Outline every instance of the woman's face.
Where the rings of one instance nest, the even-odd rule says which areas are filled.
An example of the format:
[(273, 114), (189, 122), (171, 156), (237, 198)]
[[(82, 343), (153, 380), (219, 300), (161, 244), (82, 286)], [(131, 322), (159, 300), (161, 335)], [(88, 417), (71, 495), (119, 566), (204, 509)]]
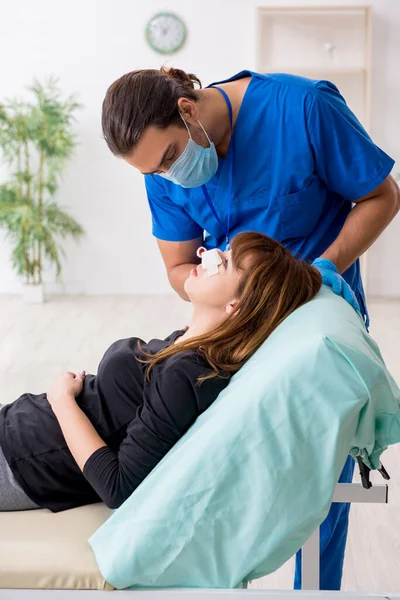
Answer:
[(237, 292), (241, 274), (236, 269), (233, 263), (231, 250), (224, 252), (217, 250), (223, 262), (218, 267), (218, 272), (210, 276), (205, 268), (201, 264), (192, 270), (184, 285), (184, 289), (193, 305), (199, 305), (208, 306), (214, 309), (220, 309), (228, 314), (232, 311), (233, 307), (237, 300)]

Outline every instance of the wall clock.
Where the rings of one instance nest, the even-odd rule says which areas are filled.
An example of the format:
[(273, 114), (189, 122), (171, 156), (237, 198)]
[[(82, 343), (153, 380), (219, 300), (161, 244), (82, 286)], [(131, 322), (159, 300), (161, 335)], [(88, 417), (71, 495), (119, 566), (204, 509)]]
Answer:
[(151, 47), (156, 51), (162, 54), (170, 54), (175, 52), (183, 46), (186, 38), (186, 26), (182, 19), (173, 13), (167, 12), (160, 12), (153, 16), (148, 22), (146, 29), (146, 38)]

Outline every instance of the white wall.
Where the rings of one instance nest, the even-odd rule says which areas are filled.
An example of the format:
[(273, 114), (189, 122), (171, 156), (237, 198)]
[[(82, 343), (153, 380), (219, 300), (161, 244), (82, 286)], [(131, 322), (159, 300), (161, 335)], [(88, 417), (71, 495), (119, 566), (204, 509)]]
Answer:
[[(0, 54), (2, 58), (0, 82), (0, 98), (24, 94), (24, 88), (36, 77), (41, 80), (52, 74), (60, 77), (60, 85), (66, 95), (77, 92), (85, 108), (79, 114), (78, 133), (80, 144), (62, 182), (57, 198), (86, 229), (87, 237), (78, 245), (70, 241), (65, 244), (67, 259), (64, 264), (64, 290), (69, 293), (168, 293), (170, 289), (156, 245), (151, 235), (151, 222), (141, 175), (122, 161), (113, 157), (101, 137), (100, 117), (102, 101), (108, 85), (125, 72), (139, 68), (157, 68), (164, 62), (195, 73), (206, 83), (225, 78), (245, 68), (256, 69), (256, 5), (280, 4), (251, 0), (170, 0), (166, 4), (153, 0), (142, 2), (135, 0), (70, 0), (66, 1), (42, 0), (1, 0), (0, 5)], [(373, 103), (372, 133), (377, 143), (395, 158), (400, 158), (400, 71), (397, 63), (400, 52), (400, 0), (374, 0)], [(400, 220), (399, 216), (369, 253), (369, 292), (374, 295), (400, 296), (400, 273), (397, 241), (400, 237)], [(189, 32), (187, 43), (176, 56), (165, 59), (148, 48), (144, 35), (145, 23), (156, 11), (170, 9), (183, 17)], [(9, 246), (0, 233), (0, 292), (19, 292), (20, 285), (9, 264)], [(298, 5), (306, 2), (292, 0), (281, 4)], [(46, 273), (46, 281), (52, 282), (52, 273)], [(363, 1), (351, 0), (351, 4), (363, 4)], [(326, 4), (322, 0), (306, 4)], [(340, 0), (335, 3), (343, 6), (346, 1)], [(143, 262), (136, 262), (137, 254)]]

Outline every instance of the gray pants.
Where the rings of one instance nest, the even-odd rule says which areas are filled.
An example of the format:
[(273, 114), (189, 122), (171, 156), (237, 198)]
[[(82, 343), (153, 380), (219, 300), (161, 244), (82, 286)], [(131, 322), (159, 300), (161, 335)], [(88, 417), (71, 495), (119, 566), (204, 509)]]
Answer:
[[(41, 508), (33, 502), (25, 493), (15, 479), (0, 446), (0, 512), (7, 511), (17, 511)], [(0, 412), (4, 405), (0, 404)]]

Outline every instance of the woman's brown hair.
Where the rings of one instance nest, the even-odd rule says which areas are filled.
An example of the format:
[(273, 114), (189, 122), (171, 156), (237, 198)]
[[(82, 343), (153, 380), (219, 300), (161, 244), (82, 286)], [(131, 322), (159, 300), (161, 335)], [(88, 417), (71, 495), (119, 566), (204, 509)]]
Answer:
[(135, 146), (146, 127), (152, 125), (163, 129), (173, 124), (184, 127), (178, 108), (178, 99), (184, 97), (197, 102), (198, 96), (194, 86), (195, 82), (201, 88), (201, 81), (194, 75), (179, 69), (163, 67), (159, 70), (154, 69), (136, 70), (123, 75), (108, 88), (102, 107), (102, 126), (103, 136), (109, 148), (114, 155), (121, 157), (127, 156)]
[(279, 325), (295, 310), (315, 297), (322, 284), (320, 273), (305, 261), (297, 259), (280, 243), (263, 234), (255, 232), (244, 232), (236, 235), (231, 242), (233, 266), (241, 273), (237, 293), (238, 302), (230, 315), (214, 330), (167, 347), (154, 355), (143, 352), (147, 359), (139, 361), (148, 364), (146, 375), (149, 380), (151, 369), (161, 361), (178, 353), (194, 349), (201, 353), (213, 370), (211, 374), (199, 378), (197, 383), (216, 376), (228, 376), (238, 371)]

